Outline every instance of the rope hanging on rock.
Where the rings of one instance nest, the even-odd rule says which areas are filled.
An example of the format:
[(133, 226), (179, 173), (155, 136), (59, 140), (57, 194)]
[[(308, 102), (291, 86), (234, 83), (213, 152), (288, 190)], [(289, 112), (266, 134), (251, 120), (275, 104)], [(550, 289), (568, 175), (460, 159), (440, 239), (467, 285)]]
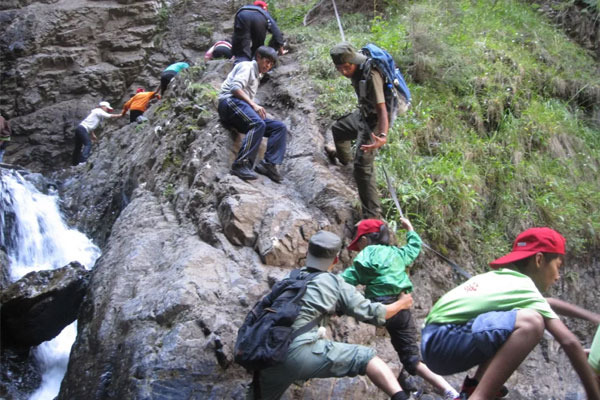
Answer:
[(337, 9), (336, 5), (335, 0), (332, 0), (334, 11), (336, 17), (340, 32), (342, 40), (343, 41), (345, 41), (345, 37), (343, 29), (339, 15)]
[[(432, 252), (452, 267), (456, 273), (467, 279), (471, 279), (472, 275), (462, 268), (456, 263), (445, 256), (431, 247), (426, 243), (422, 241), (422, 247)], [(396, 207), (396, 208), (399, 213), (401, 218), (405, 218), (397, 196), (395, 188), (390, 178), (384, 165), (381, 165), (387, 185), (388, 190)]]

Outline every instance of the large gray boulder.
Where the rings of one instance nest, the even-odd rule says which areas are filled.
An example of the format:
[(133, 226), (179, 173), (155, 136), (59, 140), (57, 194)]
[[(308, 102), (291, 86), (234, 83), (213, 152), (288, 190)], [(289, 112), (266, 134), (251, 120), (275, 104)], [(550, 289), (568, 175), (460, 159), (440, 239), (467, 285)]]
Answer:
[(89, 272), (79, 262), (73, 262), (66, 266), (58, 269), (29, 273), (3, 291), (0, 297), (1, 338), (2, 348), (25, 348), (36, 346), (45, 341), (50, 340), (59, 334), (63, 328), (72, 323), (76, 319), (82, 299), (86, 292), (89, 281)]

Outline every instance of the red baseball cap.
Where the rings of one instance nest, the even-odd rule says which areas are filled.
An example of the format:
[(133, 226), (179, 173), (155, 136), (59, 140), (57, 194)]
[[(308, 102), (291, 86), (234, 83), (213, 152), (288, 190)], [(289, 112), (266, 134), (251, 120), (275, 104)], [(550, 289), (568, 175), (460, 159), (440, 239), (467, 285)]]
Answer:
[(144, 92), (144, 89), (142, 88), (137, 88), (136, 93)]
[(513, 244), (513, 247), (511, 252), (491, 262), (490, 266), (495, 269), (507, 264), (527, 258), (540, 252), (547, 253), (555, 253), (564, 255), (566, 240), (560, 233), (550, 228), (544, 227), (538, 228), (530, 228), (518, 235)]
[(349, 245), (348, 250), (358, 251), (359, 250), (357, 246), (359, 240), (362, 236), (366, 234), (379, 232), (381, 226), (385, 224), (383, 221), (376, 219), (366, 219), (360, 221), (357, 227), (357, 232), (355, 237)]
[(262, 8), (265, 10), (269, 9), (268, 8), (268, 6), (266, 2), (259, 0), (258, 0), (253, 3), (253, 4)]

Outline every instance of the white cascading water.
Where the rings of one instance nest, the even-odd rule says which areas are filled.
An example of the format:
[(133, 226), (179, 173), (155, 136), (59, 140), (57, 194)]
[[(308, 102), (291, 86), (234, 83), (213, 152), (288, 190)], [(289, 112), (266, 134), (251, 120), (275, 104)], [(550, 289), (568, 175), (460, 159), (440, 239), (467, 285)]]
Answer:
[[(8, 255), (11, 280), (16, 281), (29, 272), (63, 267), (72, 261), (77, 261), (89, 269), (100, 255), (100, 249), (82, 233), (66, 225), (59, 210), (58, 203), (59, 199), (57, 193), (43, 194), (17, 172), (4, 170), (0, 176), (0, 204), (2, 212), (0, 214), (0, 244), (5, 247)], [(70, 350), (76, 336), (76, 322), (68, 326), (55, 338), (41, 344), (34, 349), (34, 354), (42, 375), (42, 382), (38, 390), (31, 395), (30, 400), (53, 400), (57, 395), (67, 367)], [(7, 221), (7, 215), (14, 216), (14, 224)]]

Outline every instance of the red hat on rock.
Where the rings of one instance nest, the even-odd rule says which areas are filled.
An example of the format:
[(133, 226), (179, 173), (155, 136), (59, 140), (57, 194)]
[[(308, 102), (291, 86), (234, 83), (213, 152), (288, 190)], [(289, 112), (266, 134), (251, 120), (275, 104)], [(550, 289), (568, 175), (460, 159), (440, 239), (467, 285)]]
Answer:
[(266, 11), (268, 8), (268, 6), (266, 2), (259, 0), (258, 0), (253, 3), (253, 4), (260, 7)]
[(363, 235), (371, 233), (375, 233), (380, 231), (380, 227), (385, 224), (383, 221), (376, 219), (367, 219), (360, 221), (357, 227), (357, 231), (356, 235), (348, 247), (348, 250), (352, 250), (355, 251), (359, 250), (357, 246), (359, 240)]
[(566, 239), (559, 233), (552, 229), (545, 227), (539, 228), (531, 228), (518, 235), (513, 244), (512, 251), (506, 255), (490, 262), (490, 266), (495, 269), (507, 264), (527, 258), (540, 252), (547, 253), (565, 254), (565, 249)]

